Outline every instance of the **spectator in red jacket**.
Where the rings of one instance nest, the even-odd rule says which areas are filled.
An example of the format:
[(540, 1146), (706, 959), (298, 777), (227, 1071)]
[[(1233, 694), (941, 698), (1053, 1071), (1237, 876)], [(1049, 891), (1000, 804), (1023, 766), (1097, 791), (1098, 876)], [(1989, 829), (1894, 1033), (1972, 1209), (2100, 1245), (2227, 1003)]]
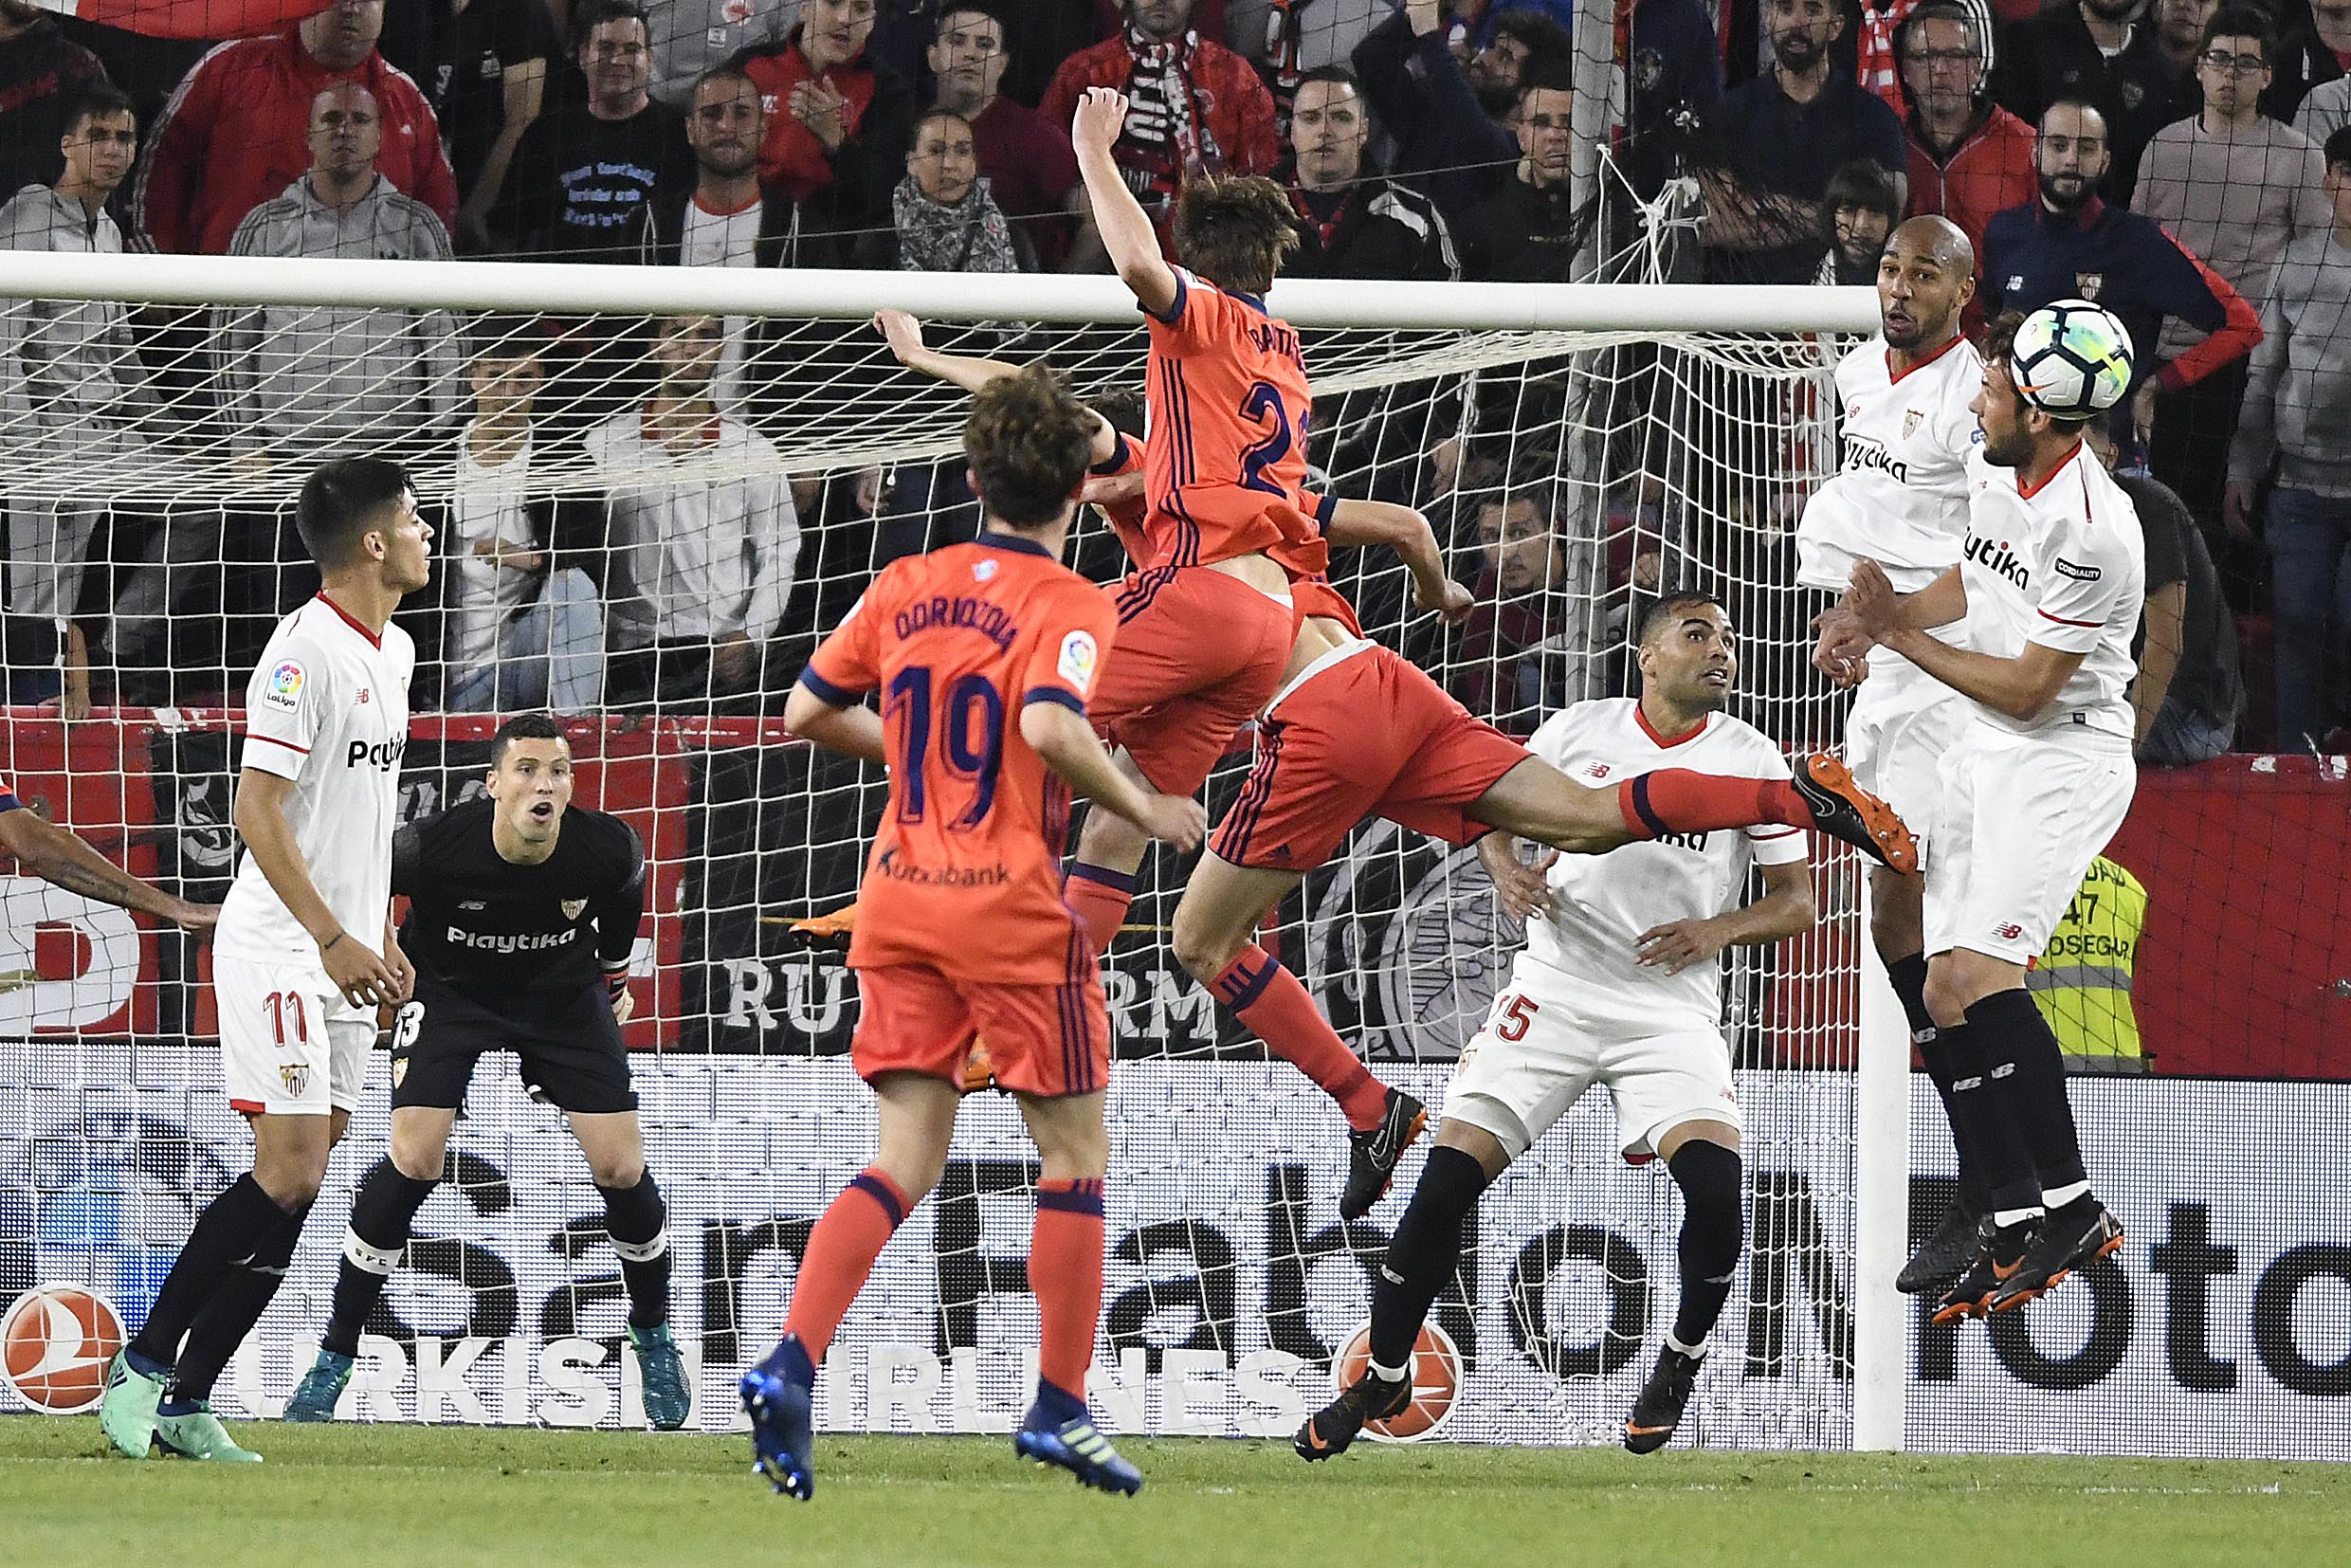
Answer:
[(777, 186), (824, 223), (846, 230), (887, 224), (891, 192), (902, 176), (916, 112), (912, 88), (900, 75), (870, 58), (867, 46), (875, 26), (876, 0), (805, 0), (798, 23), (780, 46), (747, 50), (734, 61), (760, 88), (768, 124), (758, 164), (761, 183)]
[(1281, 159), (1274, 99), (1245, 58), (1223, 45), (1199, 35), (1191, 26), (1194, 0), (1124, 0), (1125, 25), (1120, 36), (1070, 57), (1059, 69), (1039, 106), (1055, 124), (1067, 124), (1087, 87), (1110, 87), (1127, 96), (1131, 106), (1114, 154), (1127, 184), (1153, 216), (1165, 249), (1176, 192), (1185, 179), (1204, 172), (1271, 175)]
[[(1946, 216), (1960, 228), (1980, 257), (1985, 227), (1993, 213), (2032, 200), (2036, 191), (2033, 129), (1986, 98), (1987, 58), (1977, 21), (1959, 0), (1929, 0), (1911, 13), (1898, 36), (1898, 51), (1910, 111), (1905, 123), (1911, 214)], [(1980, 325), (1981, 310), (1971, 301), (1972, 324)]]
[(386, 0), (337, 0), (284, 33), (224, 45), (205, 56), (181, 82), (149, 134), (150, 150), (132, 198), (140, 225), (160, 251), (224, 254), (240, 221), (260, 203), (276, 198), (311, 167), (307, 137), (312, 102), (327, 85), (347, 81), (364, 84), (380, 109), (383, 145), (378, 170), (396, 189), (429, 207), (447, 227), (455, 223), (459, 193), (433, 113), (417, 83), (384, 61), (374, 46), (383, 27)]

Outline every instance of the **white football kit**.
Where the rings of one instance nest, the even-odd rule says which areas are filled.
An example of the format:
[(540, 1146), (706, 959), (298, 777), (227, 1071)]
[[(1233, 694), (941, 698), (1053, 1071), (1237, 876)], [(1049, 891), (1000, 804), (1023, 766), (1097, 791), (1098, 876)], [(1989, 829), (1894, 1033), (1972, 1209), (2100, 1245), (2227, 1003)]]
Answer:
[(1971, 645), (1981, 652), (2014, 659), (2032, 643), (2087, 656), (2052, 702), (2022, 721), (1968, 700), (1969, 723), (1943, 759), (1938, 813), (1939, 861), (1925, 889), (1925, 945), (1930, 955), (1959, 948), (2022, 964), (2041, 954), (2089, 866), (2120, 827), (2135, 792), (2134, 711), (2125, 692), (2137, 670), (2129, 649), (2144, 599), (2144, 539), (2131, 502), (2087, 448), (2078, 448), (2030, 494), (2020, 490), (2017, 471), (1972, 460), (1970, 529), (1961, 558)]
[[(1921, 590), (1958, 561), (1966, 531), (1968, 501), (1967, 461), (1979, 440), (1971, 403), (1979, 389), (1983, 360), (1963, 337), (1896, 378), (1883, 337), (1875, 337), (1844, 356), (1835, 373), (1842, 420), (1840, 471), (1810, 498), (1797, 532), (1798, 584), (1841, 594), (1859, 557), (1877, 559), (1900, 593)], [(1967, 720), (1967, 703), (1957, 693), (1885, 649), (1874, 649), (1846, 721), (1844, 758), (1860, 783), (1894, 807), (1920, 843), (1923, 862), (1933, 831), (1941, 756)], [(1963, 647), (1961, 629), (1944, 628), (1937, 635)]]
[[(1561, 854), (1547, 873), (1556, 913), (1535, 915), (1506, 987), (1454, 1069), (1443, 1115), (1489, 1131), (1515, 1159), (1596, 1083), (1607, 1085), (1616, 1112), (1620, 1142), (1630, 1158), (1653, 1154), (1663, 1133), (1684, 1122), (1707, 1119), (1740, 1125), (1722, 1030), (1719, 958), (1674, 974), (1639, 965), (1635, 940), (1645, 930), (1678, 920), (1710, 918), (1739, 906), (1751, 866), (1800, 863), (1807, 853), (1801, 830), (1768, 824), (1744, 830), (1672, 835), (1593, 856)], [(1573, 703), (1542, 723), (1528, 749), (1582, 785), (1602, 786), (1660, 768), (1684, 768), (1731, 776), (1785, 779), (1791, 775), (1781, 749), (1749, 724), (1718, 713), (1685, 737), (1658, 738), (1631, 698)]]
[[(379, 949), (390, 909), (392, 839), (396, 825), (398, 773), (407, 735), (414, 645), (404, 629), (388, 626), (380, 640), (321, 595), (286, 616), (275, 629), (247, 685), (243, 765), (295, 781), (284, 812), (310, 879), (351, 939)], [(355, 1108), (377, 1023), (374, 1009), (348, 1004), (326, 974), (318, 948), (247, 853), (240, 865), (214, 935), (213, 975), (228, 1094), (239, 1111), (319, 1115)]]

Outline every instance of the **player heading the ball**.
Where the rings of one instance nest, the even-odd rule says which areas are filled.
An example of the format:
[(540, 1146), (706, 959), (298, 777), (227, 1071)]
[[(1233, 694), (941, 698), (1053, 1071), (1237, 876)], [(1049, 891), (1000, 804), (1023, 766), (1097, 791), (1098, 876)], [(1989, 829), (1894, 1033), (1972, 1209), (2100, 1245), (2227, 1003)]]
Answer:
[(647, 1166), (621, 1025), (633, 1010), (627, 975), (644, 916), (646, 859), (638, 834), (620, 817), (572, 804), (575, 775), (570, 741), (549, 715), (530, 712), (505, 720), (491, 740), (484, 796), (399, 829), (392, 842), (392, 891), (410, 900), (401, 939), (416, 968), (415, 996), (400, 1009), (392, 1036), (391, 1151), (365, 1176), (355, 1197), (331, 1313), (317, 1358), (284, 1411), (288, 1421), (328, 1421), (351, 1378), (360, 1333), (403, 1257), (414, 1215), (440, 1181), (454, 1123), (482, 1054), (512, 1050), (532, 1094), (562, 1110), (590, 1166), (630, 1304), (625, 1335), (639, 1362), (647, 1414), (664, 1431), (683, 1426), (692, 1405), (671, 1323), (665, 1205)]
[(253, 1128), (254, 1166), (206, 1207), (172, 1267), (140, 1330), (110, 1366), (100, 1425), (119, 1451), (143, 1459), (155, 1440), (190, 1458), (258, 1462), (228, 1436), (209, 1406), (213, 1381), (276, 1293), (362, 1085), (381, 1007), (406, 1001), (414, 976), (390, 921), (391, 855), (414, 654), (410, 637), (390, 620), (401, 598), (429, 581), (431, 529), (419, 518), (413, 486), (399, 464), (365, 457), (325, 463), (305, 481), (296, 512), (299, 534), (322, 577), (319, 594), (280, 621), (246, 691), (246, 733), (233, 816), (246, 849), (215, 932), (213, 974), (227, 1094)]
[[(1934, 815), (1937, 862), (1924, 892), (1925, 1004), (1950, 1059), (1953, 1121), (1983, 1173), (1991, 1223), (1971, 1264), (1937, 1304), (1935, 1322), (2014, 1310), (2123, 1244), (2122, 1227), (2091, 1192), (2069, 1100), (2061, 1047), (2027, 989), (2028, 967), (2043, 951), (2090, 864), (2122, 824), (2135, 791), (2132, 641), (2144, 595), (2144, 539), (2131, 502), (2082, 442), (2086, 425), (2120, 402), (2129, 380), (2129, 337), (2116, 319), (2089, 301), (2067, 301), (1994, 323), (1975, 410), (1983, 439), (1971, 464), (1969, 526), (1958, 564), (1923, 588), (1904, 594), (1873, 559), (1858, 560), (1843, 605), (1824, 619), (1821, 656), (1830, 665), (1883, 646), (1969, 700), (1970, 721), (1943, 757)], [(1934, 634), (1965, 620), (1965, 648)]]
[[(950, 1146), (967, 1057), (975, 1034), (985, 1034), (997, 1082), (1015, 1096), (1043, 1166), (1028, 1272), (1040, 1315), (1037, 1395), (1014, 1437), (1020, 1455), (1066, 1468), (1085, 1485), (1131, 1494), (1142, 1477), (1092, 1426), (1084, 1396), (1101, 1304), (1108, 1139), (1103, 1114), (1111, 1041), (1095, 952), (1061, 897), (1059, 865), (1074, 790), (1147, 834), (1191, 848), (1205, 826), (1195, 802), (1139, 789), (1114, 766), (1086, 720), (1086, 704), (1117, 628), (1109, 598), (1059, 562), (1094, 434), (1094, 418), (1041, 366), (991, 383), (977, 394), (963, 442), (986, 520), (978, 539), (890, 564), (815, 653), (788, 700), (785, 722), (795, 736), (889, 767), (889, 799), (866, 866), (848, 960), (859, 975), (861, 1008), (851, 1060), (882, 1103), (877, 1153), (812, 1229), (793, 1291), (781, 1344), (740, 1380), (759, 1469), (783, 1493), (812, 1496), (812, 1398), (816, 1367), (890, 1234), (939, 1178)], [(879, 687), (880, 712), (862, 701)]]

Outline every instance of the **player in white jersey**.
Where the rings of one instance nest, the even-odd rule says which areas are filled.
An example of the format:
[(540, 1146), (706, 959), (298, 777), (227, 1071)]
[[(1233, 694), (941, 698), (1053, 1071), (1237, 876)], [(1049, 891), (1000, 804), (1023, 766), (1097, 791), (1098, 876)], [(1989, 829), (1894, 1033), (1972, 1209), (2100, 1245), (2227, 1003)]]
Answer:
[[(1638, 1453), (1663, 1447), (1680, 1422), (1744, 1244), (1740, 1121), (1722, 1020), (1719, 953), (1728, 945), (1765, 945), (1812, 926), (1816, 915), (1801, 830), (1771, 826), (1662, 837), (1595, 856), (1548, 855), (1525, 867), (1504, 834), (1479, 842), (1505, 908), (1527, 921), (1528, 940), (1489, 1016), (1456, 1066), (1436, 1140), (1374, 1285), (1368, 1371), (1302, 1427), (1294, 1447), (1308, 1461), (1344, 1451), (1365, 1423), (1396, 1414), (1410, 1402), (1412, 1349), (1431, 1303), (1457, 1270), (1464, 1223), (1485, 1189), (1595, 1084), (1607, 1085), (1628, 1159), (1662, 1158), (1684, 1194), (1678, 1315), (1627, 1422), (1625, 1445)], [(1597, 784), (1671, 765), (1737, 777), (1786, 780), (1791, 773), (1779, 745), (1722, 710), (1739, 668), (1731, 628), (1720, 603), (1704, 593), (1670, 593), (1655, 602), (1640, 629), (1641, 697), (1577, 702), (1543, 722), (1529, 750), (1574, 780)], [(1750, 866), (1762, 866), (1765, 897), (1740, 907)]]
[[(2121, 826), (2135, 790), (2132, 639), (2144, 595), (2144, 540), (2131, 503), (2082, 442), (2087, 417), (2052, 416), (2012, 374), (2009, 354), (2023, 319), (2008, 316), (1992, 329), (1977, 411), (1984, 441), (1972, 467), (1969, 527), (1959, 565), (1921, 591), (1904, 595), (1873, 561), (1858, 562), (1843, 609), (1854, 629), (1969, 699), (1970, 723), (1944, 757), (1925, 907), (1928, 1010), (1954, 1064), (1953, 1114), (1985, 1176), (1993, 1222), (1974, 1261), (1941, 1301), (1934, 1322), (2014, 1309), (2123, 1243), (2120, 1226), (2090, 1191), (2068, 1099), (2060, 1046), (2027, 991), (2027, 966), (2042, 952), (2089, 864)], [(1969, 648), (1928, 631), (1965, 618)]]
[(358, 1094), (379, 1007), (405, 999), (412, 975), (390, 924), (391, 851), (414, 652), (408, 633), (389, 623), (401, 596), (427, 584), (430, 535), (404, 469), (381, 459), (350, 459), (324, 464), (305, 483), (298, 507), (298, 529), (322, 577), (320, 593), (279, 623), (250, 681), (234, 821), (247, 849), (215, 933), (214, 981), (228, 1097), (254, 1132), (254, 1168), (208, 1205), (173, 1264), (140, 1331), (110, 1367), (100, 1415), (107, 1436), (122, 1452), (142, 1459), (155, 1440), (190, 1458), (254, 1462), (210, 1412), (211, 1384), (275, 1293)]
[[(1810, 498), (1797, 532), (1798, 583), (1842, 596), (1857, 560), (1875, 559), (1901, 593), (1922, 590), (1957, 562), (1968, 524), (1968, 462), (1978, 445), (1973, 402), (1980, 389), (1982, 359), (1960, 333), (1962, 312), (1975, 294), (1973, 249), (1963, 231), (1942, 216), (1921, 216), (1895, 228), (1881, 258), (1877, 281), (1882, 332), (1846, 356), (1835, 370), (1844, 455), (1840, 471)], [(1874, 648), (1846, 721), (1844, 757), (1858, 781), (1894, 806), (1920, 839), (1923, 876), (1935, 877), (1930, 852), (1942, 755), (1966, 722), (1966, 699), (1889, 650)], [(1954, 1071), (1923, 1002), (1926, 970), (1922, 878), (1873, 868), (1870, 882), (1871, 937), (1948, 1116)], [(1902, 1270), (1897, 1286), (1911, 1293), (1948, 1285), (1973, 1258), (1985, 1208), (1979, 1159), (1973, 1158), (1953, 1122), (1960, 1174), (1957, 1201)], [(1859, 672), (1831, 671), (1849, 683)]]

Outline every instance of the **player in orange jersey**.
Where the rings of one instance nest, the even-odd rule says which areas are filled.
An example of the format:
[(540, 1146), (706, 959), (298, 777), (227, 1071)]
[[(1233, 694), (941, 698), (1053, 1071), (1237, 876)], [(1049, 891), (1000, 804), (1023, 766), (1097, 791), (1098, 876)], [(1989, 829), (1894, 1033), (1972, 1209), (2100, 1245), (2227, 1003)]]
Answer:
[[(1127, 100), (1110, 89), (1090, 89), (1078, 103), (1071, 133), (1097, 226), (1110, 258), (1149, 319), (1142, 531), (1148, 550), (1120, 597), (1120, 644), (1094, 711), (1103, 732), (1139, 776), (1171, 793), (1195, 793), (1235, 736), (1277, 689), (1296, 632), (1291, 579), (1322, 574), (1325, 517), (1303, 492), (1311, 400), (1297, 332), (1264, 306), (1284, 254), (1295, 246), (1294, 212), (1283, 189), (1265, 178), (1214, 176), (1189, 181), (1179, 195), (1173, 233), (1180, 268), (1165, 262), (1151, 222), (1123, 182), (1111, 153), (1127, 113)], [(1329, 1031), (1286, 1028), (1280, 1019), (1314, 1011), (1295, 978), (1278, 971), (1265, 1010), (1274, 1021), (1251, 1023), (1267, 1046), (1330, 1093), (1354, 1131), (1374, 1137), (1398, 1103)], [(1066, 893), (1100, 947), (1107, 948), (1133, 900), (1144, 841), (1105, 812), (1087, 814)]]
[[(1301, 622), (1280, 687), (1259, 721), (1259, 750), (1250, 779), (1192, 874), (1176, 916), (1176, 957), (1277, 1055), (1297, 1066), (1342, 1104), (1350, 1082), (1369, 1085), (1376, 1111), (1367, 1125), (1351, 1122), (1349, 1173), (1340, 1204), (1343, 1218), (1366, 1213), (1389, 1185), (1397, 1159), (1425, 1125), (1425, 1107), (1412, 1095), (1379, 1085), (1327, 1022), (1302, 982), (1252, 939), (1264, 918), (1306, 873), (1324, 862), (1363, 816), (1381, 815), (1431, 835), (1467, 844), (1495, 827), (1574, 852), (1597, 852), (1667, 834), (1773, 822), (1820, 828), (1903, 869), (1915, 869), (1915, 850), (1902, 823), (1826, 757), (1808, 761), (1799, 784), (1759, 793), (1757, 781), (1667, 770), (1603, 790), (1577, 784), (1466, 710), (1408, 660), (1366, 639), (1345, 596), (1319, 574), (1292, 579)], [(1332, 544), (1390, 546), (1413, 574), (1420, 609), (1449, 615), (1467, 608), (1467, 593), (1446, 576), (1428, 521), (1409, 507), (1309, 496)], [(1097, 415), (1086, 499), (1099, 506), (1132, 556), (1148, 551), (1142, 465), (1133, 443)], [(974, 392), (1017, 372), (1009, 363), (928, 349), (913, 318), (885, 310), (875, 320), (902, 365)]]
[[(1117, 626), (1106, 595), (1058, 563), (1088, 458), (1093, 418), (1041, 367), (996, 382), (976, 400), (964, 443), (987, 522), (977, 540), (890, 564), (816, 652), (786, 704), (793, 734), (890, 767), (889, 803), (869, 858), (848, 962), (859, 972), (861, 1012), (851, 1057), (881, 1101), (877, 1155), (817, 1221), (798, 1271), (781, 1344), (741, 1380), (759, 1471), (800, 1499), (812, 1495), (811, 1401), (815, 1367), (891, 1231), (940, 1177), (952, 1137), (964, 1065), (975, 1032), (986, 1032), (998, 1083), (1017, 1096), (1043, 1167), (1028, 1275), (1041, 1316), (1038, 1395), (1014, 1440), (1020, 1455), (1066, 1468), (1086, 1485), (1132, 1493), (1142, 1478), (1092, 1427), (1084, 1395), (1101, 1303), (1107, 1140), (1103, 1106), (1110, 1052), (1106, 1006), (1094, 952), (1060, 896), (1059, 864), (1073, 790), (1151, 836), (1192, 848), (1205, 821), (1196, 802), (1139, 788), (1117, 769), (1088, 724), (1085, 707)], [(879, 712), (862, 700), (879, 687)]]

